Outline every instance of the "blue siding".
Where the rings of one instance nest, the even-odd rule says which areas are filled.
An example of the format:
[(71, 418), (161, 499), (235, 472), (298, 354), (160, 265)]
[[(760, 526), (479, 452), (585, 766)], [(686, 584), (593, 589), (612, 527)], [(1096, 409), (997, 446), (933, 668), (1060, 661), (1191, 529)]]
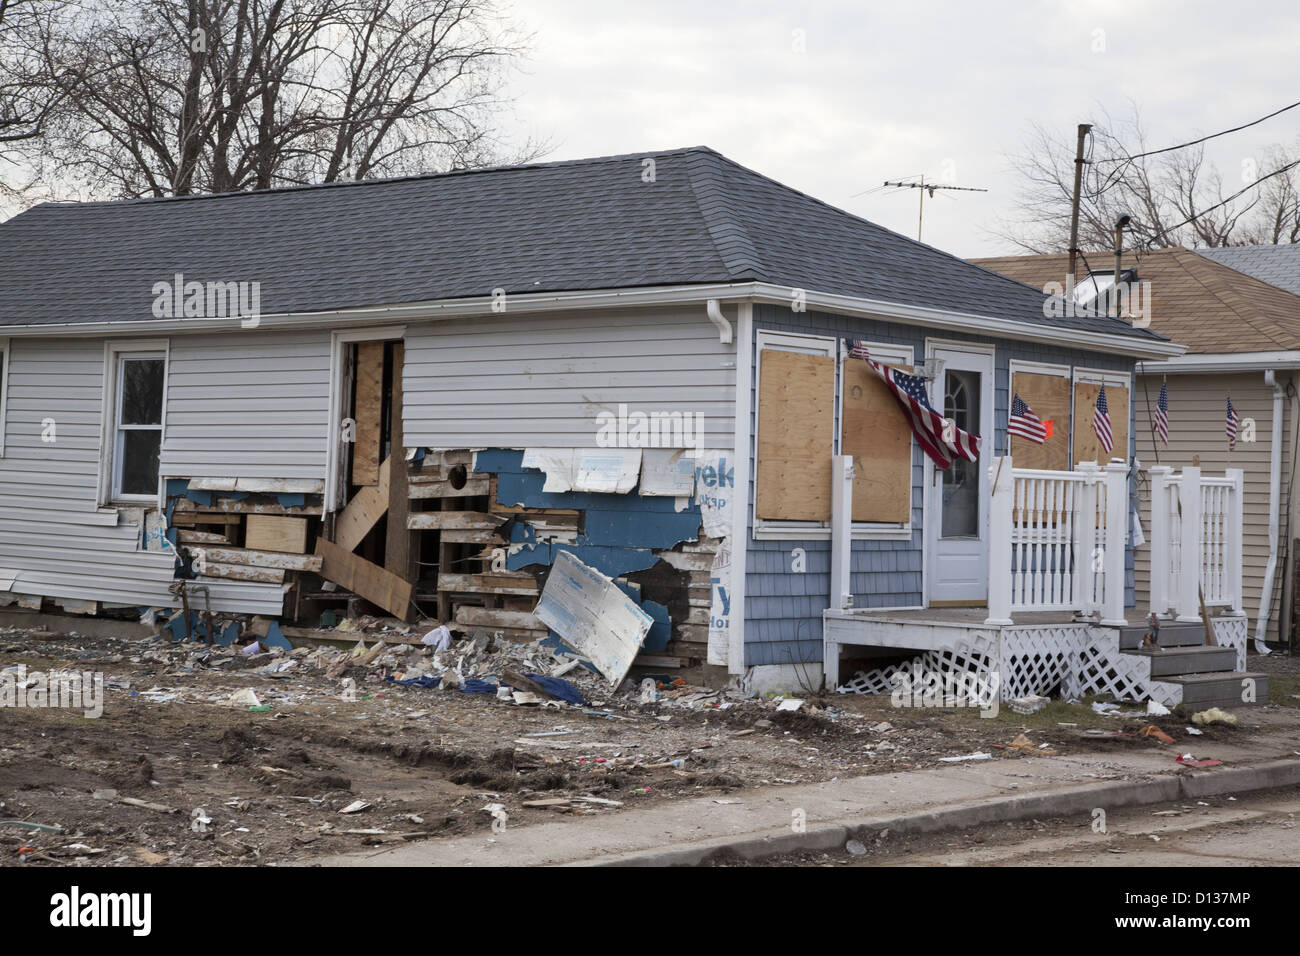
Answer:
[[(745, 665), (812, 663), (822, 661), (822, 613), (828, 601), (830, 585), (830, 544), (828, 540), (754, 540), (752, 520), (755, 482), (754, 443), (757, 415), (757, 352), (755, 335), (750, 410), (750, 485), (747, 499), (750, 533), (747, 549), (745, 615)], [(759, 305), (754, 308), (754, 330), (863, 339), (913, 348), (918, 363), (924, 359), (926, 337), (995, 346), (994, 406), (995, 448), (1004, 448), (1008, 403), (1011, 360), (1086, 367), (1133, 374), (1134, 361), (1125, 357), (1039, 344), (1003, 340), (888, 322), (815, 312), (795, 313), (781, 306)], [(924, 457), (914, 442), (912, 469), (912, 536), (910, 541), (853, 541), (850, 582), (856, 607), (901, 607), (922, 605), (923, 493)], [(1134, 604), (1133, 550), (1126, 547), (1126, 605)], [(793, 573), (791, 551), (801, 547), (807, 555), (807, 573)], [(1132, 461), (1136, 401), (1130, 386), (1129, 457)], [(1136, 485), (1130, 481), (1130, 498), (1135, 501)]]

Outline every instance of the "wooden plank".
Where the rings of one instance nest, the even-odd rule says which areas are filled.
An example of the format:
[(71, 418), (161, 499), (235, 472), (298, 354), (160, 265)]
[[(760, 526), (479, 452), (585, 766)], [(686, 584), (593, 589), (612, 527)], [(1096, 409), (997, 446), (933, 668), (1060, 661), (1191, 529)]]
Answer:
[(452, 529), (440, 531), (440, 541), (445, 544), (471, 544), (495, 546), (501, 546), (505, 544), (504, 536), (498, 531), (478, 530), (463, 530)]
[[(853, 482), (852, 519), (856, 522), (908, 523), (911, 516), (911, 470), (913, 437), (908, 419), (883, 380), (872, 371), (867, 361), (852, 358), (845, 361), (843, 371), (842, 448), (844, 454), (853, 456), (855, 475)], [(900, 366), (905, 371), (913, 371), (910, 367)]]
[(179, 530), (178, 535), (178, 541), (182, 544), (207, 544), (230, 545), (227, 535), (193, 530)]
[(237, 564), (225, 564), (205, 562), (200, 576), (264, 583), (282, 584), (285, 573), (283, 569), (261, 568)]
[(434, 512), (410, 513), (407, 522), (407, 528), (413, 530), (493, 530), (508, 520), (502, 517), (485, 513), (464, 511)]
[(1041, 420), (1052, 423), (1052, 435), (1041, 445), (1017, 436), (1011, 438), (1010, 451), (1015, 467), (1042, 470), (1071, 470), (1070, 452), (1071, 428), (1071, 393), (1069, 377), (1016, 371), (1012, 376), (1012, 395), (1018, 394)]
[(373, 485), (378, 484), (382, 433), (383, 380), (385, 341), (370, 341), (357, 344), (355, 407), (355, 432), (352, 450), (352, 484), (357, 485)]
[(469, 477), (463, 487), (455, 488), (450, 480), (443, 479), (427, 482), (410, 484), (408, 496), (412, 499), (426, 499), (446, 497), (460, 497), (485, 496), (489, 494), (489, 475), (474, 475)]
[(252, 514), (245, 519), (245, 546), (250, 550), (283, 552), (297, 554), (306, 553), (307, 530), (307, 519), (298, 517), (272, 516)]
[(249, 514), (318, 516), (322, 515), (322, 507), (318, 505), (285, 506), (274, 502), (250, 502), (246, 500), (217, 499), (210, 505), (200, 505), (187, 498), (176, 498), (175, 514)]
[(410, 511), (407, 480), (409, 465), (405, 459), (403, 431), (403, 406), (402, 377), (404, 362), (404, 344), (399, 341), (392, 346), (392, 370), (390, 438), (390, 457), (392, 464), (390, 471), (388, 517), (386, 527), (384, 564), (387, 570), (405, 579), (414, 580), (418, 573), (412, 561), (412, 536), (407, 526), (407, 518)]
[(461, 606), (456, 609), (455, 621), (461, 625), (489, 628), (508, 628), (536, 630), (546, 633), (548, 629), (532, 612), (515, 611), (467, 606)]
[(831, 459), (833, 446), (835, 358), (766, 348), (761, 352), (756, 491), (756, 513), (759, 518), (782, 520), (828, 521), (831, 514)]
[(580, 512), (576, 510), (558, 509), (544, 509), (530, 508), (514, 505), (504, 505), (496, 503), (495, 496), (489, 508), (490, 513), (511, 516), (518, 516), (566, 518), (578, 519)]
[(437, 585), (440, 591), (448, 591), (502, 595), (535, 595), (541, 593), (536, 580), (532, 575), (521, 572), (495, 572), (482, 574), (439, 573)]
[(321, 538), (316, 543), (316, 553), (323, 558), (321, 576), (383, 608), (404, 621), (409, 621), (414, 614), (411, 583), (375, 564), (344, 550), (336, 544)]
[(354, 551), (382, 516), (388, 512), (390, 491), (389, 487), (391, 460), (391, 455), (381, 466), (377, 485), (361, 487), (338, 515), (335, 522), (334, 542), (347, 551)]
[(1112, 457), (1128, 460), (1129, 392), (1127, 388), (1107, 384), (1106, 389), (1108, 410), (1113, 440), (1113, 450), (1107, 455), (1093, 429), (1093, 421), (1096, 400), (1100, 390), (1100, 385), (1080, 382), (1074, 387), (1073, 449), (1072, 457), (1074, 462), (1095, 461), (1104, 466)]
[(226, 564), (248, 565), (258, 567), (320, 572), (322, 562), (320, 557), (314, 555), (281, 553), (242, 548), (223, 548), (210, 546), (196, 550), (201, 550), (205, 561)]

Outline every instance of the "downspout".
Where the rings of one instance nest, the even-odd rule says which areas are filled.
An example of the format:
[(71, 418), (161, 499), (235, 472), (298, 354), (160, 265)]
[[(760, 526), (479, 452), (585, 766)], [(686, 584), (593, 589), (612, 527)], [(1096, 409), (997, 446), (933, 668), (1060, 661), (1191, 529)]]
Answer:
[(708, 299), (706, 309), (708, 318), (719, 330), (721, 344), (731, 344), (733, 340), (733, 329), (731, 323), (723, 314), (718, 299)]
[(1270, 654), (1265, 641), (1272, 601), (1278, 556), (1283, 414), (1284, 390), (1277, 382), (1275, 370), (1269, 369), (1264, 372), (1264, 383), (1273, 388), (1273, 398), (1269, 484), (1269, 553), (1261, 591), (1260, 605), (1256, 623), (1255, 640), (1256, 651), (1261, 654)]

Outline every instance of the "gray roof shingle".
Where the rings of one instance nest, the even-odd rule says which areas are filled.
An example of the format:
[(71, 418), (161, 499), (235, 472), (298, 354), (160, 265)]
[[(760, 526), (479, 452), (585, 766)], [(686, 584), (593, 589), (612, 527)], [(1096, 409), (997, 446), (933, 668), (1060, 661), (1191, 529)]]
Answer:
[[(1041, 291), (873, 224), (753, 172), (704, 147), (659, 152), (247, 193), (96, 203), (39, 205), (0, 225), (0, 325), (151, 319), (154, 284), (182, 273), (188, 281), (261, 282), (261, 313), (271, 315), (485, 296), (500, 287), (517, 294), (756, 280), (820, 291), (1071, 329), (1160, 338), (1107, 317), (1044, 318)], [(642, 181), (645, 159), (655, 159), (655, 182)]]
[(1237, 271), (1276, 286), (1294, 294), (1300, 295), (1300, 244), (1197, 248), (1196, 252)]

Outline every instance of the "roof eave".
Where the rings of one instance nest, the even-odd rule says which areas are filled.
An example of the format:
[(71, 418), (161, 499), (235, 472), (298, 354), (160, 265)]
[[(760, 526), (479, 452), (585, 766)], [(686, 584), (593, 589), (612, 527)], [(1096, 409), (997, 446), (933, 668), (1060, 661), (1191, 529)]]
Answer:
[(580, 291), (513, 294), (502, 300), (489, 296), (450, 299), (372, 307), (262, 315), (253, 326), (248, 319), (153, 319), (127, 322), (97, 321), (0, 326), (0, 336), (125, 335), (184, 332), (353, 326), (407, 321), (440, 320), (500, 314), (531, 314), (580, 309), (647, 307), (701, 303), (713, 298), (725, 301), (747, 301), (788, 306), (801, 299), (805, 307), (847, 315), (883, 319), (941, 329), (1133, 356), (1140, 359), (1166, 359), (1183, 354), (1185, 346), (1157, 339), (1063, 328), (832, 293), (804, 290), (765, 282), (748, 281)]
[(1187, 354), (1157, 362), (1144, 362), (1142, 369), (1143, 374), (1181, 374), (1251, 372), (1267, 369), (1300, 369), (1300, 351), (1289, 350), (1230, 353), (1203, 353)]

